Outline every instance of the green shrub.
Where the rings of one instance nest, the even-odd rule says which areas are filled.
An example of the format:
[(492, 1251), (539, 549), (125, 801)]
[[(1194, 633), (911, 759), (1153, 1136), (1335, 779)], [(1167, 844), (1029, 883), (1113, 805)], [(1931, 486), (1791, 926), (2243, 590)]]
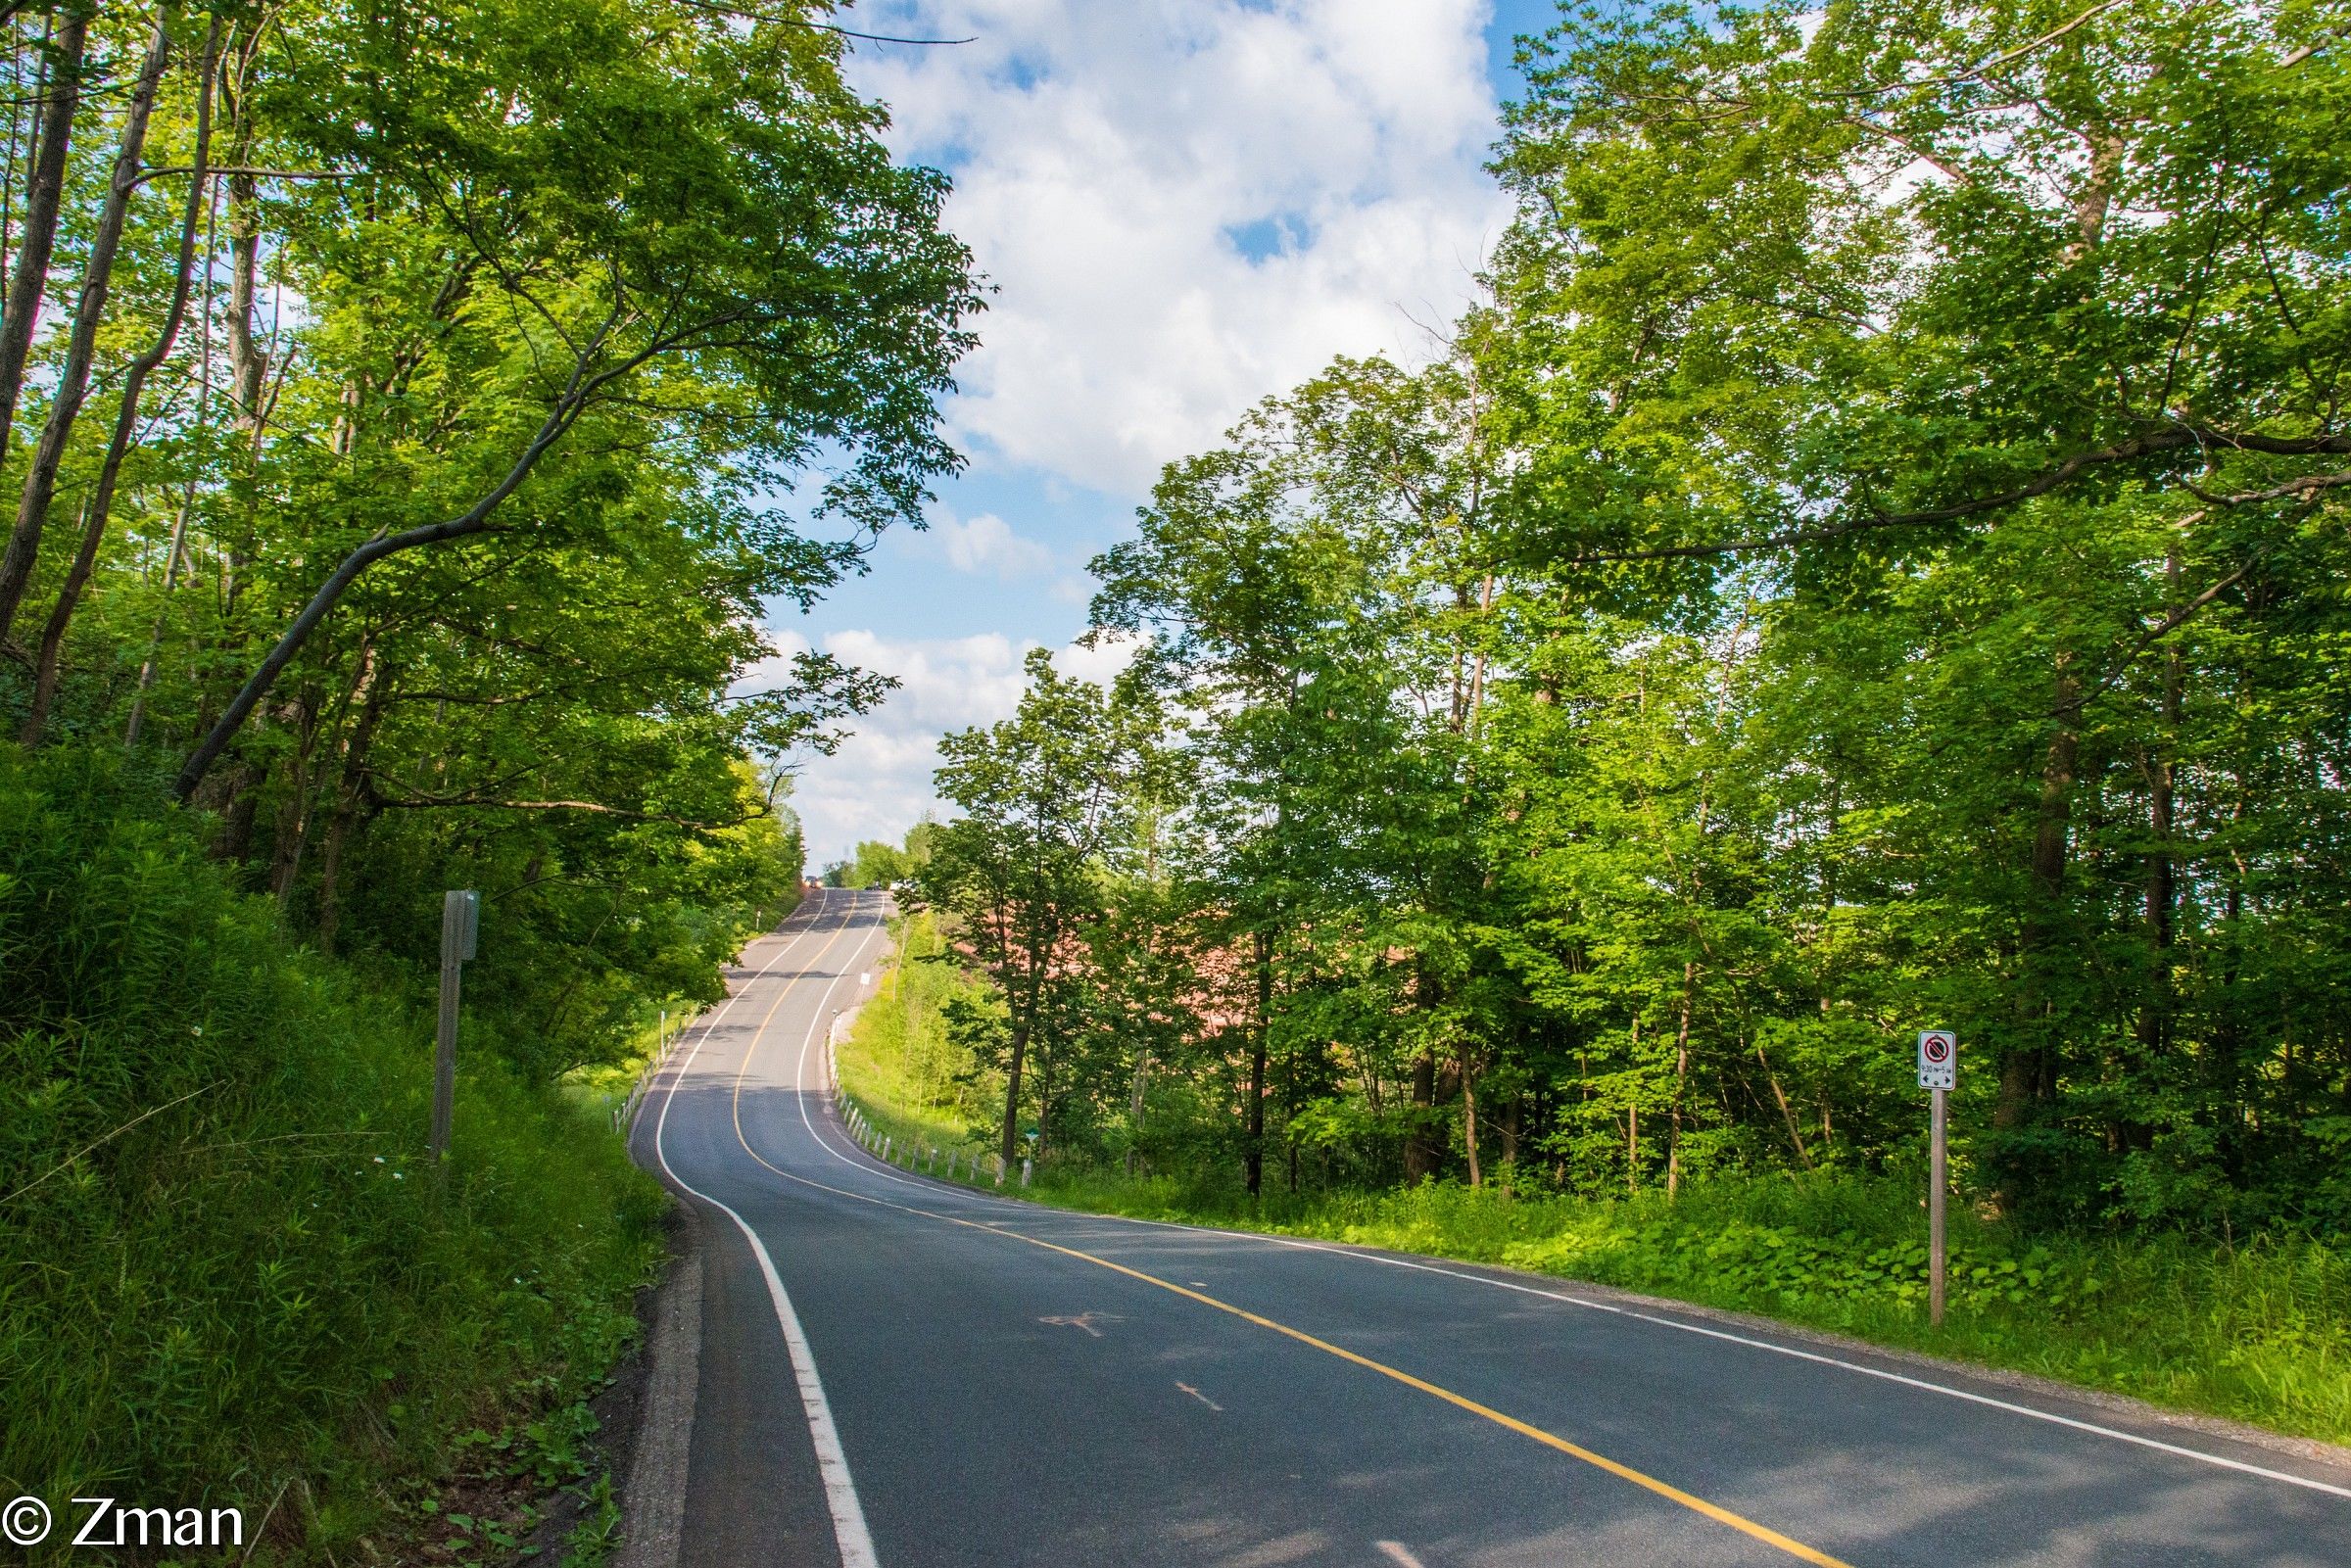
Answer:
[(2351, 1256), (2321, 1239), (2270, 1232), (2233, 1249), (2176, 1232), (2040, 1233), (1955, 1212), (1950, 1231), (1948, 1313), (1940, 1329), (1927, 1322), (1925, 1218), (1915, 1183), (1846, 1176), (1727, 1179), (1690, 1185), (1670, 1204), (1660, 1192), (1616, 1199), (1536, 1196), (1438, 1182), (1389, 1191), (1268, 1194), (1256, 1205), (1227, 1183), (1169, 1178), (1141, 1181), (1047, 1165), (1027, 1196), (1088, 1211), (1278, 1232), (1511, 1266), (1762, 1314), (1873, 1341), (2005, 1366), (2333, 1442), (2351, 1441)]
[(650, 1268), (663, 1198), (606, 1131), (491, 1060), (469, 1060), (460, 1072), (454, 1159), (437, 1179), (422, 1151), (430, 1082), (431, 1017), (291, 944), (267, 900), (238, 894), (201, 850), (194, 825), (103, 756), (0, 747), (0, 1487), (65, 1500), (90, 1491), (155, 1503), (241, 1506), (251, 1528), (271, 1511), (274, 1545), (296, 1559), (367, 1531), (403, 1494), (458, 1461), (458, 1433), (567, 1403), (633, 1331), (628, 1292)]

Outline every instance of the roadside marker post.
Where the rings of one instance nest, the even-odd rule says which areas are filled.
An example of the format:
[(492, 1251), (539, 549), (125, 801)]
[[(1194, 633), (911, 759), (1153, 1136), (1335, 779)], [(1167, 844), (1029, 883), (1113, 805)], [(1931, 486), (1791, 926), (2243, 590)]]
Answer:
[(1930, 1323), (1939, 1327), (1944, 1316), (1946, 1276), (1945, 1214), (1947, 1137), (1947, 1094), (1955, 1085), (1957, 1038), (1950, 1029), (1931, 1029), (1920, 1032), (1917, 1048), (1918, 1085), (1931, 1091), (1930, 1190), (1928, 1197), (1930, 1235)]
[(445, 1159), (450, 1151), (454, 1114), (454, 1078), (462, 964), (475, 956), (478, 932), (479, 894), (471, 890), (448, 890), (444, 898), (434, 1086), (428, 1151), (437, 1159)]

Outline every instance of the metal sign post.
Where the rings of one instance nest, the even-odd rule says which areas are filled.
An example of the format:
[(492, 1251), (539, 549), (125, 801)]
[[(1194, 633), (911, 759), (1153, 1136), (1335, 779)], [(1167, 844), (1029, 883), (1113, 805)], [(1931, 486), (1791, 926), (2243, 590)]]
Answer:
[(1918, 1083), (1931, 1091), (1930, 1191), (1928, 1197), (1930, 1229), (1929, 1299), (1931, 1324), (1941, 1325), (1944, 1313), (1946, 1281), (1945, 1213), (1947, 1135), (1946, 1097), (1955, 1084), (1956, 1034), (1944, 1028), (1922, 1031), (1918, 1038)]
[(441, 949), (441, 969), (433, 1100), (428, 1149), (437, 1159), (446, 1157), (450, 1150), (454, 1113), (455, 1063), (462, 964), (475, 956), (478, 927), (479, 894), (470, 890), (451, 890), (445, 893)]

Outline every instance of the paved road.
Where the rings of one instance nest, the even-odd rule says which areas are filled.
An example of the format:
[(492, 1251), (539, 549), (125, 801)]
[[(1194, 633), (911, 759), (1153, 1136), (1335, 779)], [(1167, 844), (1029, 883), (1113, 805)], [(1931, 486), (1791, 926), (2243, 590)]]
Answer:
[(638, 1156), (699, 1203), (707, 1220), (700, 1349), (678, 1561), (688, 1568), (1190, 1564), (2351, 1564), (2351, 1478), (2329, 1468), (2077, 1403), (1646, 1309), (1570, 1285), (1359, 1251), (1059, 1213), (914, 1177), (868, 1158), (840, 1127), (825, 1086), (824, 1028), (886, 950), (884, 895), (827, 891), (746, 954), (734, 998), (679, 1052), (637, 1125)]

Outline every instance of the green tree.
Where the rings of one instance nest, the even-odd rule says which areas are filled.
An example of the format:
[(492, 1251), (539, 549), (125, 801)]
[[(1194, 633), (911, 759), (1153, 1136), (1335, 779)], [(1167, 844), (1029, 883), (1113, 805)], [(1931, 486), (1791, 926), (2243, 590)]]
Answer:
[(1079, 960), (1082, 929), (1102, 909), (1104, 859), (1130, 836), (1133, 784), (1147, 762), (1159, 721), (1136, 683), (1121, 682), (1111, 690), (1061, 676), (1041, 648), (1026, 658), (1028, 685), (1014, 717), (992, 726), (952, 733), (941, 740), (937, 788), (962, 811), (932, 836), (932, 856), (918, 873), (922, 899), (958, 920), (961, 938), (1004, 996), (1008, 1012), (1001, 1053), (1007, 1084), (999, 1150), (1008, 1164), (1019, 1159), (1023, 1095), (1033, 1094), (1040, 1147), (1048, 1134), (1048, 1116), (1085, 1039), (1076, 1016), (1083, 977)]

